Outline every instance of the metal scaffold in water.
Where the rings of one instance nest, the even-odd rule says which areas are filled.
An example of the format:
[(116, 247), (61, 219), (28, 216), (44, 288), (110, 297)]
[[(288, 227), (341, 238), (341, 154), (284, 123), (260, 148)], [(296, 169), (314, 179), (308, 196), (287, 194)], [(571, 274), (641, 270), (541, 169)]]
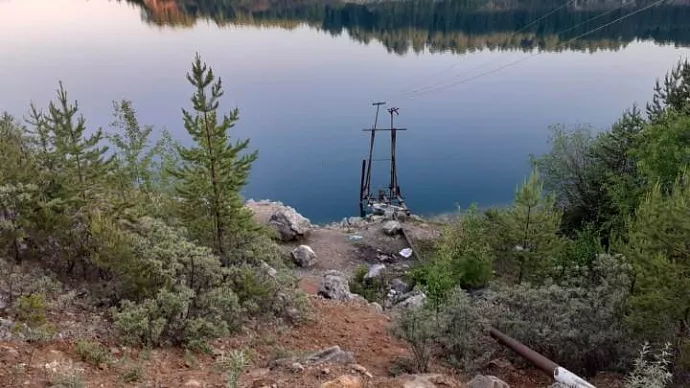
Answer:
[[(392, 215), (401, 214), (409, 215), (410, 212), (406, 205), (399, 186), (397, 174), (396, 151), (397, 132), (408, 130), (405, 128), (396, 128), (394, 124), (394, 117), (399, 115), (399, 108), (394, 107), (387, 109), (390, 116), (390, 128), (377, 128), (379, 114), (381, 106), (387, 104), (384, 102), (376, 102), (371, 105), (376, 106), (376, 114), (372, 128), (362, 130), (371, 132), (368, 158), (362, 160), (362, 165), (360, 189), (360, 212), (362, 217), (368, 214), (381, 214), (392, 213)], [(375, 194), (372, 188), (372, 163), (375, 161), (390, 161), (390, 180), (387, 187), (378, 188)], [(381, 131), (390, 132), (390, 158), (374, 160), (373, 155), (376, 136), (376, 133)]]

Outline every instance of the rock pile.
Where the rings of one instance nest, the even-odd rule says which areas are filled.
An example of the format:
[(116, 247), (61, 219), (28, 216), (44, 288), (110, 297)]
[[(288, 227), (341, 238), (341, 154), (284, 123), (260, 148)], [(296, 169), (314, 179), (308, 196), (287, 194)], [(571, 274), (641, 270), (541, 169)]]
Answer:
[(286, 242), (303, 238), (308, 235), (312, 227), (312, 226), (309, 220), (297, 212), (294, 208), (287, 206), (281, 206), (270, 216), (269, 223), (277, 232), (281, 240)]

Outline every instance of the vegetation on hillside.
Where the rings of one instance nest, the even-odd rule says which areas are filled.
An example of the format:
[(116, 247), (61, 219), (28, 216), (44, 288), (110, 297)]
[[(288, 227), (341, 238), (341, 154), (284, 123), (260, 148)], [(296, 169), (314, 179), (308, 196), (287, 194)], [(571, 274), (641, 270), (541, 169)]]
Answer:
[[(49, 310), (61, 311), (78, 297), (84, 310), (105, 312), (120, 342), (141, 346), (175, 345), (198, 349), (258, 318), (293, 323), (303, 318), (304, 304), (274, 242), (253, 221), (240, 196), (258, 154), (248, 151), (250, 141), (231, 138), (232, 129), (239, 118), (238, 110), (221, 111), (222, 83), (197, 55), (187, 76), (193, 90), (190, 109), (183, 109), (182, 121), (194, 143), (183, 147), (164, 132), (157, 143), (149, 140), (155, 128), (139, 124), (131, 101), (116, 102), (112, 131), (90, 128), (62, 84), (45, 110), (32, 104), (23, 122), (5, 113), (0, 117), (0, 278), (0, 304), (20, 325), (15, 330), (29, 341), (42, 341), (56, 334)], [(550, 153), (532, 159), (535, 171), (517, 188), (513, 205), (484, 211), (469, 209), (447, 225), (428, 260), (410, 274), (429, 297), (425, 307), (396, 318), (393, 333), (410, 342), (418, 369), (424, 371), (431, 356), (442, 355), (461, 369), (474, 369), (501, 351), (487, 335), (486, 327), (495, 326), (569, 369), (590, 376), (601, 371), (629, 372), (628, 387), (662, 387), (671, 382), (686, 384), (690, 370), (690, 218), (690, 62), (679, 63), (655, 89), (652, 101), (643, 111), (634, 106), (609, 130), (595, 135), (586, 129), (554, 128)], [(77, 349), (83, 359), (94, 364), (108, 363), (108, 357), (99, 345), (82, 341)], [(362, 268), (354, 286), (371, 299), (382, 298), (386, 290), (381, 283), (368, 281)], [(229, 380), (234, 382), (246, 363), (239, 358)]]
[(0, 263), (0, 301), (8, 301), (10, 314), (33, 330), (46, 325), (46, 309), (59, 307), (54, 293), (21, 269), (26, 266), (61, 281), (69, 288), (85, 290), (89, 307), (107, 311), (121, 342), (152, 346), (170, 344), (203, 349), (209, 340), (225, 335), (257, 317), (295, 321), (300, 319), (303, 305), (274, 242), (255, 225), (239, 194), (245, 184), (256, 152), (247, 152), (249, 141), (232, 139), (231, 130), (238, 118), (237, 108), (226, 114), (220, 113), (223, 90), (220, 79), (197, 56), (187, 77), (194, 90), (190, 109), (183, 109), (183, 122), (194, 143), (188, 147), (175, 143), (166, 132), (156, 144), (150, 140), (154, 127), (139, 124), (131, 101), (116, 102), (111, 133), (89, 127), (76, 102), (72, 102), (61, 83), (55, 100), (44, 110), (32, 105), (24, 123), (6, 113), (0, 119)]
[[(569, 130), (555, 126), (549, 153), (532, 159), (534, 172), (517, 191), (512, 206), (480, 212), (470, 208), (448, 226), (428, 261), (415, 270), (417, 284), (428, 292), (431, 302), (424, 307), (435, 313), (424, 317), (426, 326), (410, 325), (411, 315), (398, 318), (398, 333), (416, 348), (427, 347), (449, 357), (461, 367), (470, 368), (479, 360), (477, 348), (490, 349), (492, 344), (481, 327), (494, 326), (568, 368), (590, 377), (600, 371), (631, 371), (629, 386), (662, 387), (671, 380), (681, 385), (687, 383), (690, 370), (690, 218), (690, 62), (680, 62), (655, 88), (654, 95), (644, 112), (633, 106), (610, 130), (595, 134), (584, 128)], [(662, 353), (658, 361), (647, 360), (650, 348)], [(634, 361), (640, 348), (643, 353)], [(415, 354), (428, 354), (418, 349)]]

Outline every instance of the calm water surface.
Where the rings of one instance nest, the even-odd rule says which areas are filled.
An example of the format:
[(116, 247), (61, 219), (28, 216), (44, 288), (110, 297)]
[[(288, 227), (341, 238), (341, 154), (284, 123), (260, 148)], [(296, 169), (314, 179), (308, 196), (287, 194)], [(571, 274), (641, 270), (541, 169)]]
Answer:
[[(397, 124), (410, 130), (398, 136), (399, 182), (412, 210), (421, 214), (441, 213), (475, 202), (482, 206), (507, 203), (529, 169), (528, 155), (547, 151), (548, 127), (553, 124), (586, 125), (603, 130), (635, 102), (643, 104), (650, 98), (654, 81), (690, 52), (690, 8), (680, 0), (671, 8), (655, 8), (565, 45), (572, 38), (641, 7), (644, 3), (616, 11), (617, 4), (602, 6), (559, 12), (526, 29), (519, 30), (554, 7), (554, 2), (531, 1), (529, 7), (516, 0), (515, 10), (486, 11), (482, 1), (406, 2), (375, 4), (297, 2), (288, 9), (264, 0), (230, 8), (222, 5), (234, 2), (154, 0), (125, 2), (101, 0), (0, 0), (0, 109), (22, 116), (31, 100), (46, 106), (61, 79), (93, 128), (106, 127), (111, 120), (111, 101), (127, 98), (135, 103), (141, 122), (167, 128), (180, 140), (187, 141), (179, 108), (188, 107), (191, 90), (184, 77), (197, 51), (225, 81), (225, 109), (238, 106), (241, 118), (235, 132), (238, 137), (251, 137), (251, 145), (260, 151), (245, 197), (281, 199), (318, 223), (356, 214), (361, 159), (366, 155), (368, 138), (360, 129), (371, 126), (373, 116), (372, 101), (383, 100), (401, 109)], [(387, 165), (381, 163), (374, 166), (379, 185), (384, 185)], [(556, 34), (605, 12), (605, 16), (561, 34)], [(385, 158), (385, 147), (380, 147), (377, 157)], [(521, 59), (516, 65), (496, 70)]]

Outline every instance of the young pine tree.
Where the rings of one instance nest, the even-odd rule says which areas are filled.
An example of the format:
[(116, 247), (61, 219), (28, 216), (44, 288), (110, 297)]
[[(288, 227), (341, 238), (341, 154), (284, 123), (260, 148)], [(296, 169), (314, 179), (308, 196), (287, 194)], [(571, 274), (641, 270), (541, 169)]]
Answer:
[(151, 167), (158, 148), (150, 145), (150, 136), (154, 128), (149, 125), (142, 127), (137, 119), (135, 110), (130, 101), (113, 102), (114, 114), (114, 120), (111, 124), (112, 128), (118, 129), (123, 132), (108, 134), (107, 138), (117, 149), (117, 160), (122, 170), (125, 180), (124, 184), (148, 190), (151, 188)]
[(660, 184), (655, 185), (643, 200), (629, 224), (627, 242), (618, 244), (617, 249), (631, 260), (635, 273), (635, 279), (629, 317), (633, 328), (642, 339), (661, 343), (667, 341), (671, 342), (676, 352), (676, 366), (686, 372), (690, 369), (690, 276), (690, 247), (688, 243), (690, 232), (690, 173), (684, 172), (678, 179), (669, 193), (665, 193)]
[(561, 214), (555, 207), (555, 197), (551, 195), (544, 195), (542, 182), (536, 169), (517, 191), (513, 206), (501, 214), (501, 219), (504, 247), (506, 254), (518, 267), (518, 282), (521, 283), (525, 280), (540, 281), (554, 264), (554, 256), (563, 243), (558, 234), (561, 220)]
[(43, 113), (32, 107), (28, 122), (32, 125), (39, 169), (38, 177), (41, 197), (45, 202), (45, 206), (40, 206), (35, 213), (35, 224), (40, 229), (33, 240), (36, 255), (46, 260), (53, 260), (50, 264), (58, 271), (65, 271), (71, 274), (79, 263), (85, 275), (96, 250), (95, 242), (91, 237), (91, 221), (93, 212), (102, 212), (112, 214), (121, 207), (121, 202), (115, 200), (109, 182), (113, 176), (113, 168), (112, 157), (106, 157), (107, 147), (102, 146), (103, 133), (100, 128), (89, 135), (84, 117), (79, 114), (78, 105), (70, 102), (66, 91), (60, 82), (56, 100), (49, 103), (48, 112)]
[(35, 153), (25, 128), (6, 112), (0, 115), (0, 179), (0, 258), (12, 256), (17, 263), (21, 261), (25, 246), (24, 241), (32, 228), (32, 213), (39, 204), (40, 200), (37, 195)]
[(187, 78), (196, 90), (191, 99), (193, 107), (193, 111), (183, 110), (184, 126), (196, 144), (190, 147), (177, 146), (182, 160), (181, 167), (173, 172), (178, 181), (177, 190), (178, 194), (182, 199), (181, 216), (196, 240), (212, 247), (226, 266), (230, 261), (230, 248), (244, 232), (254, 229), (250, 211), (244, 207), (240, 192), (247, 182), (251, 166), (257, 157), (257, 152), (243, 153), (248, 147), (249, 139), (231, 143), (230, 132), (238, 119), (238, 110), (234, 109), (231, 113), (218, 116), (219, 99), (223, 96), (221, 80), (216, 78), (212, 70), (201, 59), (198, 53), (192, 65), (192, 72), (187, 74)]
[(54, 173), (58, 175), (61, 185), (63, 199), (80, 207), (85, 205), (101, 192), (112, 171), (112, 157), (105, 157), (109, 147), (100, 145), (103, 138), (103, 132), (100, 128), (90, 135), (86, 134), (86, 119), (79, 114), (77, 102), (70, 103), (65, 89), (61, 82), (57, 94), (57, 100), (50, 102), (47, 115), (40, 118), (40, 133), (48, 133), (50, 140), (54, 143), (52, 149), (46, 152), (53, 153), (58, 168), (54, 168)]

